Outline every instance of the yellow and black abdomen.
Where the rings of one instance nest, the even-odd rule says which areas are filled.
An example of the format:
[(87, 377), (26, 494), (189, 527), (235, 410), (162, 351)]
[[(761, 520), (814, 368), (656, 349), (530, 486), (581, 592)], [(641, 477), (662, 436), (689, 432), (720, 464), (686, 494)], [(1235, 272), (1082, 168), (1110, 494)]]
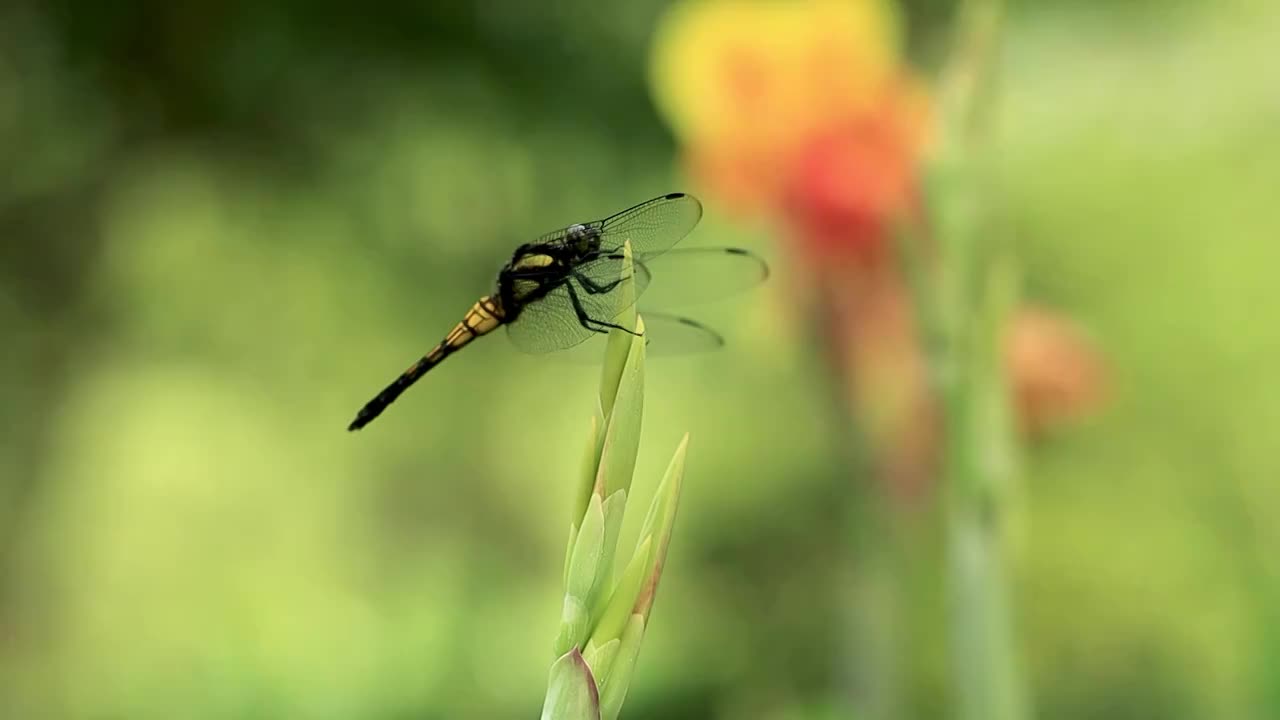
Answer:
[(475, 303), (463, 318), (437, 347), (432, 350), (424, 359), (430, 358), (434, 355), (439, 354), (437, 361), (467, 344), (475, 338), (493, 331), (503, 322), (503, 314), (500, 301), (493, 296), (485, 296)]
[(468, 311), (461, 322), (457, 324), (443, 340), (407, 369), (402, 374), (362, 408), (349, 426), (349, 430), (358, 430), (378, 416), (388, 405), (429, 370), (477, 337), (490, 333), (503, 323), (506, 315), (499, 297), (487, 296), (477, 301)]

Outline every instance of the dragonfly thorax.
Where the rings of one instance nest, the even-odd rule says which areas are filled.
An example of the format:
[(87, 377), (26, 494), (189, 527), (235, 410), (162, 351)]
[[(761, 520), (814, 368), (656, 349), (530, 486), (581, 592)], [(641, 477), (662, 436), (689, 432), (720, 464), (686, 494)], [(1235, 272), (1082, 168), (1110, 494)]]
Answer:
[(600, 234), (598, 229), (581, 224), (574, 224), (565, 229), (565, 241), (575, 254), (580, 256), (599, 249), (600, 243)]

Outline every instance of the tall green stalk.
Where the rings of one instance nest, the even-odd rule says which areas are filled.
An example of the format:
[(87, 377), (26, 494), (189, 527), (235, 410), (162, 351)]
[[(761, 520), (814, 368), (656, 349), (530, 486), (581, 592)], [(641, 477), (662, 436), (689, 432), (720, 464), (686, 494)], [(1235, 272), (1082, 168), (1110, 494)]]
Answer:
[[(629, 686), (662, 572), (679, 499), (688, 437), (681, 442), (649, 506), (634, 551), (618, 573), (615, 555), (637, 457), (643, 412), (645, 339), (614, 329), (608, 340), (596, 412), (593, 416), (571, 522), (563, 575), (564, 603), (541, 719), (546, 720), (612, 720), (618, 716)], [(643, 334), (643, 320), (636, 315), (628, 245), (622, 303), (626, 306), (615, 322)]]
[(1016, 471), (1016, 452), (1001, 350), (1003, 331), (1016, 300), (1016, 276), (993, 223), (994, 205), (987, 175), (989, 114), (995, 89), (993, 68), (1003, 11), (1001, 0), (966, 0), (959, 10), (954, 50), (943, 72), (940, 94), (940, 135), (935, 155), (927, 170), (926, 192), (930, 233), (936, 240), (936, 257), (928, 258), (916, 238), (906, 238), (907, 268), (916, 298), (933, 389), (939, 403), (943, 433), (942, 468), (949, 597), (950, 665), (953, 703), (959, 720), (1020, 720), (1028, 715), (1029, 702), (1018, 667), (1008, 576), (1006, 529)]
[(833, 480), (841, 490), (839, 530), (852, 553), (838, 578), (844, 601), (843, 631), (847, 637), (839, 663), (846, 691), (843, 699), (849, 710), (862, 720), (889, 720), (901, 714), (900, 648), (904, 645), (900, 630), (902, 615), (894, 611), (903, 597), (891, 505), (884, 483), (877, 481), (875, 464), (856, 405), (854, 393), (859, 383), (840, 343), (844, 342), (830, 331), (836, 324), (834, 289), (820, 278), (822, 298), (815, 303), (809, 338), (818, 352), (826, 385), (823, 393), (829, 413), (830, 438), (838, 475)]

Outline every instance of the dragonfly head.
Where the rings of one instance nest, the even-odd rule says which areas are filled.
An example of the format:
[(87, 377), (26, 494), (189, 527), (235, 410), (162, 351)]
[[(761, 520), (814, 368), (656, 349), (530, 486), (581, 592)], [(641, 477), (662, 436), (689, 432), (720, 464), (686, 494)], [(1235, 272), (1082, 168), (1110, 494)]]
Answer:
[(581, 224), (576, 224), (567, 228), (565, 234), (565, 240), (575, 253), (581, 256), (599, 249), (600, 243), (600, 234), (598, 229)]

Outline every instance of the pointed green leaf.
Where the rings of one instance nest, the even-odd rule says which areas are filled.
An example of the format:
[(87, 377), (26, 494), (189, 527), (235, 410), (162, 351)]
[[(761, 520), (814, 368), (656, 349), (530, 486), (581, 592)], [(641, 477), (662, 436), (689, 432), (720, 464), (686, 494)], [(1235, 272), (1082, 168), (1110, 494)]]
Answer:
[(586, 510), (595, 483), (603, 437), (601, 432), (602, 420), (599, 416), (592, 416), (588, 441), (582, 463), (578, 491), (573, 510), (573, 521), (576, 525), (581, 522), (582, 517)]
[(603, 683), (601, 679), (606, 677), (620, 646), (620, 639), (615, 638), (601, 645), (597, 645), (589, 641), (583, 655), (599, 685), (603, 689)]
[(581, 599), (572, 595), (566, 594), (563, 599), (562, 616), (553, 648), (554, 655), (559, 656), (579, 646), (583, 638), (589, 631), (591, 624), (591, 616), (588, 608)]
[(592, 642), (601, 643), (619, 637), (632, 613), (641, 587), (650, 570), (650, 555), (652, 551), (652, 541), (647, 537), (636, 550), (602, 611), (592, 613), (597, 618), (595, 626), (591, 633)]
[(604, 516), (604, 529), (602, 557), (596, 573), (596, 581), (587, 600), (588, 605), (593, 611), (592, 615), (593, 623), (603, 600), (607, 598), (608, 586), (612, 578), (618, 538), (625, 513), (627, 502), (627, 494), (625, 490), (620, 490), (608, 496), (602, 505)]
[(604, 517), (603, 506), (599, 496), (592, 494), (573, 548), (566, 588), (566, 594), (585, 600), (588, 596), (596, 578), (604, 547)]
[[(645, 343), (643, 337), (632, 337), (631, 347), (622, 373), (612, 414), (608, 418), (596, 485), (607, 496), (620, 489), (629, 489), (638, 453), (642, 422), (643, 407)], [(644, 327), (643, 319), (639, 319), (636, 328), (642, 332)]]
[(678, 496), (679, 488), (675, 488), (673, 493), (670, 487), (673, 483), (678, 485), (683, 478), (684, 462), (689, 437), (686, 432), (654, 494), (641, 527), (637, 543), (642, 542), (653, 534), (655, 527), (659, 520), (667, 514), (667, 505), (671, 498)]
[(600, 699), (600, 715), (603, 720), (615, 720), (619, 713), (629, 687), (645, 630), (645, 619), (637, 614), (631, 616), (621, 637), (617, 655), (611, 664), (608, 677), (602, 683), (602, 693)]
[(677, 449), (655, 495), (646, 523), (655, 544), (650, 558), (650, 570), (637, 598), (634, 611), (644, 616), (647, 621), (662, 573), (679, 502), (689, 437), (686, 433)]
[(600, 720), (598, 689), (589, 667), (576, 648), (561, 657), (551, 666), (548, 688), (540, 720)]
[[(614, 401), (633, 338), (629, 333), (614, 329), (610, 331), (606, 348), (599, 395), (604, 418), (609, 418), (612, 412)], [(632, 261), (632, 251), (629, 241), (623, 246), (624, 260), (621, 272), (622, 286), (617, 295), (619, 305), (625, 305), (614, 319), (614, 323), (625, 328), (634, 328), (636, 324), (635, 293), (633, 278), (634, 268)]]
[(561, 622), (554, 647), (557, 655), (562, 654), (583, 641), (591, 626), (590, 611), (593, 599), (593, 592), (599, 580), (601, 560), (604, 550), (604, 512), (599, 496), (593, 494), (571, 550), (566, 577), (564, 599)]
[(565, 554), (562, 583), (564, 587), (567, 587), (569, 578), (570, 567), (578, 533), (578, 526), (576, 521), (570, 524), (570, 532)]

